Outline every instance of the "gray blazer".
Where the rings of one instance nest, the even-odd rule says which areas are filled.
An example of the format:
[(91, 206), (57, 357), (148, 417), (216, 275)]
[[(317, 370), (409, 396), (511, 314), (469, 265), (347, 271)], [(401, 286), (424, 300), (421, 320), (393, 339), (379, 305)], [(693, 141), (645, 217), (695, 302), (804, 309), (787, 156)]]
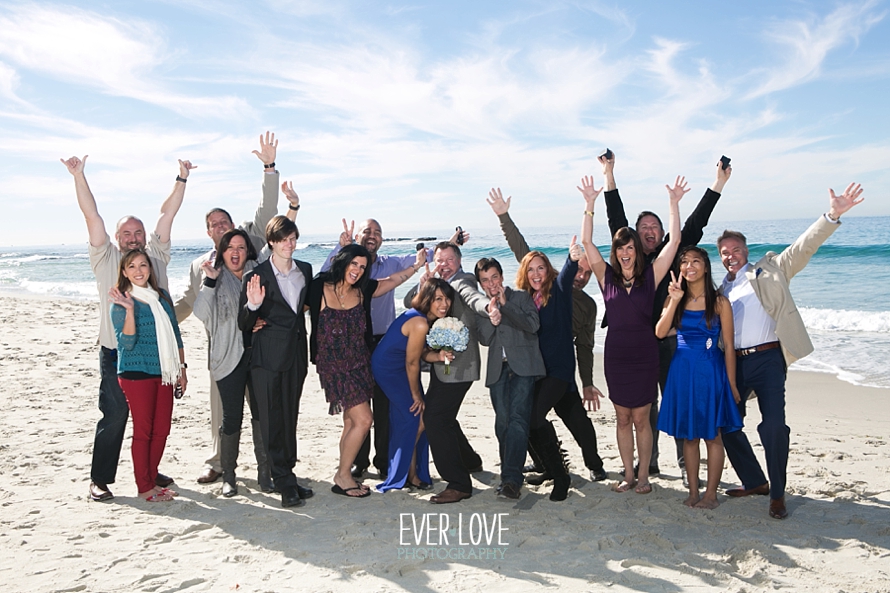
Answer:
[[(487, 317), (486, 305), (489, 301), (478, 289), (477, 281), (474, 275), (460, 270), (448, 281), (457, 294), (452, 307), (452, 316), (460, 319), (469, 330), (470, 336), (467, 350), (463, 352), (455, 352), (455, 357), (450, 366), (450, 374), (445, 374), (445, 365), (441, 362), (432, 363), (432, 366), (438, 377), (443, 383), (471, 382), (479, 379), (481, 363), (479, 348), (479, 341), (476, 320), (476, 313)], [(414, 285), (404, 299), (405, 308), (411, 308), (411, 302), (418, 289), (418, 285)]]
[(525, 291), (517, 291), (505, 286), (506, 304), (501, 306), (502, 322), (497, 326), (493, 326), (488, 316), (477, 315), (477, 327), (481, 344), (488, 347), (488, 358), (486, 386), (490, 386), (497, 382), (500, 377), (505, 353), (511, 370), (520, 376), (542, 377), (547, 374), (539, 346), (537, 331), (540, 325), (538, 312), (530, 295)]

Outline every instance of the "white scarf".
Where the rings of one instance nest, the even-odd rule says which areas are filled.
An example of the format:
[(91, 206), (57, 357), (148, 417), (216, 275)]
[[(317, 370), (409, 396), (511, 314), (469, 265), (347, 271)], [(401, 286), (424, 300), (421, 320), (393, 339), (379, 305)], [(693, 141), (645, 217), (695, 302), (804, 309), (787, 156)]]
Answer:
[(170, 318), (160, 302), (158, 294), (150, 287), (145, 288), (132, 285), (130, 291), (131, 296), (149, 306), (154, 318), (154, 324), (156, 329), (159, 361), (160, 360), (162, 384), (174, 384), (180, 376), (180, 362), (177, 342)]

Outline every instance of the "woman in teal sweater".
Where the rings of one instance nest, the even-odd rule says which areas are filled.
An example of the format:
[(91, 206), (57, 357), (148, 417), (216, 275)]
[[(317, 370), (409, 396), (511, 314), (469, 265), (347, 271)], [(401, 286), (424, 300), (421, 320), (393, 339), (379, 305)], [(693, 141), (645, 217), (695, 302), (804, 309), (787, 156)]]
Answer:
[(158, 468), (170, 430), (175, 386), (183, 393), (187, 385), (182, 340), (169, 294), (158, 287), (149, 258), (143, 250), (137, 249), (126, 254), (120, 260), (118, 284), (109, 291), (112, 304), (110, 313), (118, 344), (118, 379), (132, 413), (133, 423), (132, 456), (136, 481), (140, 497), (150, 502), (171, 501), (176, 492), (155, 485)]

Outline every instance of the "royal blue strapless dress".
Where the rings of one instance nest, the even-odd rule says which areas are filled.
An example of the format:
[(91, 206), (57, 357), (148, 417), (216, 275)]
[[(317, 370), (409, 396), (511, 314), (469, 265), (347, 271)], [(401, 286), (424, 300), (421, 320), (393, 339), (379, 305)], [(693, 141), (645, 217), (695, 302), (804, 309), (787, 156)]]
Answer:
[(676, 438), (713, 440), (718, 434), (741, 430), (743, 422), (733, 398), (725, 366), (724, 352), (717, 346), (722, 326), (717, 316), (712, 322), (712, 326), (708, 329), (704, 311), (687, 311), (683, 313), (680, 326), (677, 331), (677, 350), (672, 360), (664, 391), (657, 424), (658, 429)]

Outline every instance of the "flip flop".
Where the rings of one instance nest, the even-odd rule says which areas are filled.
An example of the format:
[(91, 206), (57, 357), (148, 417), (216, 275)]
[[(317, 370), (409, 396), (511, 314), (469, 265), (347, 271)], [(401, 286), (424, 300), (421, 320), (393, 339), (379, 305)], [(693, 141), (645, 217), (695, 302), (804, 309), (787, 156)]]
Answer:
[(143, 499), (147, 502), (155, 503), (156, 502), (169, 502), (174, 500), (172, 496), (168, 493), (158, 493)]
[(647, 482), (643, 484), (639, 484), (634, 490), (636, 494), (648, 494), (652, 492), (652, 488), (651, 483)]
[(624, 493), (635, 487), (637, 483), (635, 480), (629, 482), (622, 480), (621, 482), (613, 484), (611, 487), (611, 491), (619, 493)]
[[(370, 490), (366, 490), (359, 486), (354, 487), (345, 489), (336, 484), (331, 487), (331, 491), (336, 494), (346, 496), (350, 498), (362, 498), (370, 496)], [(362, 494), (355, 496), (348, 493), (359, 490)]]

